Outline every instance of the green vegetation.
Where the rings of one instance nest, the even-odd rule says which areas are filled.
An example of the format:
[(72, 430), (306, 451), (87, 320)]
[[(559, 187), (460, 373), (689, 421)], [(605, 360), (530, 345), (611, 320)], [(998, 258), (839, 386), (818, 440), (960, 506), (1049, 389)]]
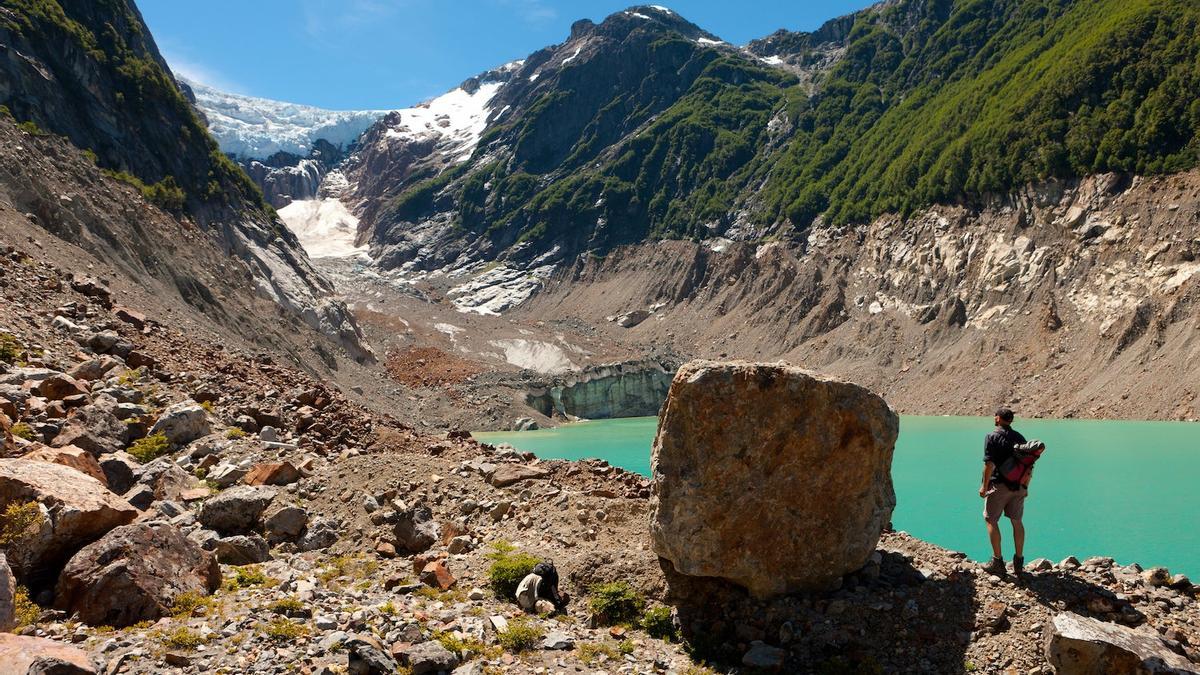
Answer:
[(27, 502), (10, 502), (0, 514), (0, 548), (12, 547), (18, 544), (40, 527), (44, 519), (40, 505), (36, 502), (31, 501)]
[(545, 636), (542, 628), (522, 616), (509, 621), (507, 630), (498, 633), (497, 637), (501, 645), (509, 652), (518, 653), (535, 649), (539, 647), (541, 639)]
[(308, 628), (304, 625), (283, 617), (275, 617), (269, 622), (261, 627), (263, 633), (273, 640), (280, 642), (291, 641), (308, 634)]
[(13, 436), (21, 438), (28, 441), (34, 440), (34, 432), (31, 426), (24, 422), (19, 422), (12, 425), (10, 430)]
[(652, 637), (670, 642), (678, 640), (678, 633), (673, 621), (670, 607), (660, 606), (647, 609), (639, 621), (639, 626), (643, 629)]
[(127, 451), (131, 455), (141, 463), (147, 463), (170, 452), (172, 446), (164, 433), (158, 433), (137, 440), (132, 443)]
[(212, 597), (200, 592), (188, 591), (176, 596), (172, 602), (171, 609), (172, 615), (176, 617), (185, 617), (205, 615), (211, 610), (215, 603)]
[(235, 591), (241, 588), (246, 588), (254, 586), (269, 586), (277, 584), (278, 581), (265, 575), (261, 568), (255, 565), (249, 565), (234, 568), (234, 576), (226, 579), (224, 585), (225, 589), (231, 591)]
[(47, 136), (49, 134), (38, 126), (34, 121), (23, 121), (17, 125), (19, 129), (33, 136)]
[(190, 629), (184, 626), (179, 626), (161, 634), (160, 640), (164, 644), (171, 648), (192, 650), (207, 643), (208, 638), (196, 631)]
[(225, 431), (224, 435), (226, 439), (234, 440), (244, 438), (248, 435), (243, 429), (236, 427), (230, 427)]
[(138, 189), (146, 200), (167, 211), (174, 213), (180, 213), (185, 205), (186, 195), (171, 175), (156, 183), (148, 186), (137, 177), (127, 172), (118, 172), (105, 169), (104, 173), (112, 178), (128, 184)]
[(589, 608), (599, 625), (630, 625), (638, 621), (646, 606), (645, 598), (625, 582), (612, 582), (593, 586), (590, 590)]
[(515, 551), (510, 543), (502, 541), (493, 544), (493, 551), (487, 555), (493, 561), (488, 571), (489, 585), (496, 596), (510, 601), (514, 600), (517, 588), (524, 577), (531, 573), (539, 559), (531, 555)]
[(448, 632), (436, 631), (433, 636), (444, 648), (453, 653), (460, 659), (465, 661), (480, 656), (490, 659), (495, 659), (501, 656), (502, 650), (497, 646), (489, 646), (478, 640), (468, 638), (461, 639)]
[(269, 608), (273, 612), (286, 615), (296, 613), (304, 609), (304, 604), (298, 598), (290, 597), (280, 599), (272, 603)]
[(16, 362), (21, 356), (24, 350), (24, 346), (20, 342), (14, 335), (7, 333), (0, 333), (0, 362), (11, 364)]
[(379, 563), (375, 560), (354, 555), (352, 556), (338, 556), (330, 560), (328, 564), (318, 577), (321, 581), (326, 583), (342, 577), (361, 580), (369, 580), (379, 568)]
[(25, 587), (17, 585), (14, 596), (14, 616), (16, 624), (14, 631), (18, 631), (23, 628), (35, 624), (42, 610), (30, 599), (28, 591)]

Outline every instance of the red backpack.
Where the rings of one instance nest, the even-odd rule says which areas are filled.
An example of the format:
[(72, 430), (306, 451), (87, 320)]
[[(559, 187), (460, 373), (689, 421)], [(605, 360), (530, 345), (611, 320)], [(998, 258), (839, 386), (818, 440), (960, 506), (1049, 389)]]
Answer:
[(1033, 466), (1043, 453), (1045, 449), (1045, 443), (1035, 439), (1026, 443), (1015, 445), (1011, 456), (1002, 463), (999, 469), (1000, 476), (1007, 483), (1012, 485), (1027, 486), (1031, 478)]

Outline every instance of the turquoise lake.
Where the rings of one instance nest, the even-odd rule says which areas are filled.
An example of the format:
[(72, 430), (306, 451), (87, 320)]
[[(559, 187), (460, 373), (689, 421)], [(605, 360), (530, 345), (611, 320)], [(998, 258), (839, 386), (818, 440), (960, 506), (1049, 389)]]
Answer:
[[(1123, 564), (1162, 565), (1195, 578), (1200, 577), (1200, 502), (1196, 491), (1200, 468), (1200, 423), (1018, 419), (1014, 427), (1029, 439), (1039, 438), (1048, 446), (1037, 467), (1026, 506), (1026, 558), (1046, 557), (1056, 561), (1073, 554), (1081, 559), (1095, 555), (1111, 556)], [(977, 490), (981, 474), (983, 437), (993, 428), (991, 418), (903, 416), (893, 464), (893, 476), (898, 503), (893, 518), (894, 527), (950, 549), (963, 551), (978, 561), (989, 555)], [(599, 458), (626, 469), (649, 476), (649, 456), (658, 418), (648, 417), (575, 423), (555, 429), (524, 432), (474, 434), (482, 443), (506, 443), (544, 458), (576, 459)], [(1005, 555), (1011, 557), (1011, 529), (1004, 523)]]

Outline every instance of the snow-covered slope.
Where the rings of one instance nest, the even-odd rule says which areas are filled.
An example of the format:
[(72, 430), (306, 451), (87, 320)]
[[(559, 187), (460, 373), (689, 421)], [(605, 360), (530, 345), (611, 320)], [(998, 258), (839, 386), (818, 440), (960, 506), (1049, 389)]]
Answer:
[(197, 105), (208, 118), (209, 128), (223, 151), (243, 159), (264, 159), (277, 152), (284, 151), (303, 157), (307, 155), (315, 141), (322, 139), (345, 149), (387, 111), (334, 111), (310, 106), (226, 93), (197, 82), (184, 80), (193, 89)]
[(410, 141), (433, 139), (448, 158), (456, 162), (464, 161), (470, 157), (485, 127), (489, 110), (488, 104), (503, 83), (497, 82), (484, 82), (470, 92), (462, 88), (458, 88), (448, 93), (413, 107), (396, 111), (398, 115), (390, 117), (386, 138)]

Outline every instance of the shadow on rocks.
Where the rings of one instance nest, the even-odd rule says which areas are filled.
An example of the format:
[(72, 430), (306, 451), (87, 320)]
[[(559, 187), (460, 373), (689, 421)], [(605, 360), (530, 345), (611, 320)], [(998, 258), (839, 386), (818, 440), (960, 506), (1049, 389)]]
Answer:
[(669, 560), (659, 559), (668, 584), (668, 603), (675, 606), (684, 642), (693, 658), (721, 672), (742, 671), (752, 663), (746, 654), (758, 645), (759, 652), (777, 656), (781, 661), (765, 670), (822, 675), (895, 672), (962, 673), (977, 614), (973, 575), (957, 570), (917, 569), (909, 558), (896, 552), (878, 551), (862, 571), (844, 577), (841, 589), (822, 593), (800, 593), (763, 601), (755, 600), (742, 588), (720, 579), (688, 577), (676, 572)]
[(1102, 586), (1065, 571), (1043, 571), (1031, 574), (1024, 574), (1014, 580), (1019, 585), (1027, 589), (1044, 604), (1060, 611), (1068, 611), (1085, 616), (1135, 627), (1145, 622), (1146, 617), (1129, 600)]

